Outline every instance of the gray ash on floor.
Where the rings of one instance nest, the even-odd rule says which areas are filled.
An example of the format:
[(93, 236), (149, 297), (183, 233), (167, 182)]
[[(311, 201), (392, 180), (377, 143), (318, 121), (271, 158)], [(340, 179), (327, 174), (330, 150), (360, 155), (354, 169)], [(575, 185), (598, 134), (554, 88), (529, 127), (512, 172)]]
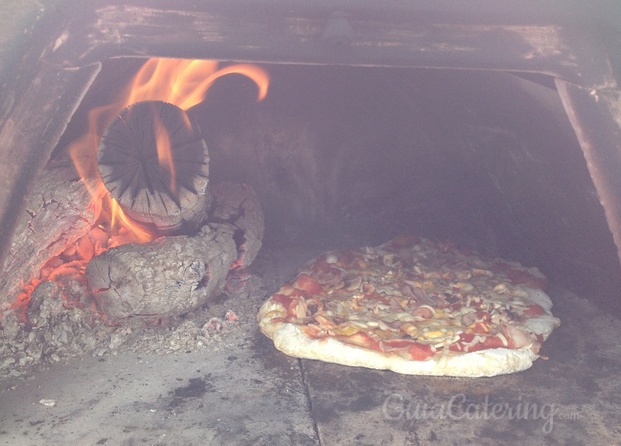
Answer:
[(164, 319), (152, 318), (133, 318), (120, 325), (107, 324), (102, 318), (82, 296), (82, 305), (67, 305), (66, 301), (60, 298), (57, 285), (51, 282), (41, 284), (28, 311), (28, 323), (24, 322), (17, 312), (8, 311), (0, 319), (0, 379), (26, 376), (43, 367), (72, 358), (87, 355), (102, 357), (130, 351), (147, 354), (168, 354), (196, 351), (220, 343), (233, 332), (254, 321), (256, 311), (264, 296), (262, 280), (257, 275), (247, 275), (241, 280), (237, 277), (230, 281), (225, 293), (221, 294), (206, 305), (180, 317)]

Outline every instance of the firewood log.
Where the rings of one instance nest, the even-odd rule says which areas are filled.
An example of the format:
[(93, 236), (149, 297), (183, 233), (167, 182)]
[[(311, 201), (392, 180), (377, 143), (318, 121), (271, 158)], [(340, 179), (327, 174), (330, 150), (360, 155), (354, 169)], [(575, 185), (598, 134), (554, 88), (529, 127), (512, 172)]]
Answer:
[(132, 317), (140, 317), (154, 319), (180, 315), (200, 307), (222, 290), (230, 266), (237, 256), (235, 244), (233, 240), (233, 227), (227, 224), (216, 224), (202, 227), (198, 235), (192, 236), (165, 236), (146, 244), (129, 244), (113, 248), (89, 261), (86, 271), (88, 287), (99, 307), (110, 319), (117, 321)]
[(176, 106), (160, 101), (143, 101), (125, 108), (105, 131), (100, 143), (98, 155), (99, 173), (106, 187), (128, 216), (134, 221), (155, 229), (157, 234), (171, 234), (181, 232), (192, 232), (202, 223), (210, 203), (208, 191), (209, 158), (206, 144), (197, 128), (193, 127), (186, 113)]
[(62, 253), (66, 247), (73, 244), (90, 230), (99, 216), (95, 208), (88, 205), (91, 200), (89, 192), (72, 167), (47, 168), (37, 180), (24, 210), (21, 215), (12, 240), (9, 252), (4, 261), (3, 273), (0, 277), (0, 289), (5, 294), (0, 302), (0, 311), (12, 303), (25, 284), (33, 278), (38, 278), (40, 270), (49, 259)]
[(208, 219), (210, 223), (225, 222), (234, 226), (234, 240), (236, 244), (238, 256), (231, 268), (247, 267), (254, 261), (261, 247), (264, 230), (264, 216), (259, 198), (251, 186), (244, 184), (227, 182), (213, 184), (211, 190), (213, 202)]

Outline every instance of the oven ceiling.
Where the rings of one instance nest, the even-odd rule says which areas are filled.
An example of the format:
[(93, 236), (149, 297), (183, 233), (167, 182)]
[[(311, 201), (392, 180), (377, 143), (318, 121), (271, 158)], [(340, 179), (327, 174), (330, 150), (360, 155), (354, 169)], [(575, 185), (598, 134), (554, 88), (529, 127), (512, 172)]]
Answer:
[(40, 171), (105, 59), (121, 57), (171, 57), (289, 63), (421, 67), (536, 72), (553, 76), (579, 140), (617, 247), (621, 247), (621, 174), (621, 94), (618, 90), (621, 4), (615, 1), (599, 1), (594, 4), (575, 1), (526, 2), (502, 1), (471, 1), (458, 4), (451, 1), (230, 1), (127, 1), (120, 5), (110, 1), (43, 1), (31, 4), (16, 0), (4, 2), (0, 8), (0, 198), (0, 259), (5, 255), (19, 210), (36, 174)]

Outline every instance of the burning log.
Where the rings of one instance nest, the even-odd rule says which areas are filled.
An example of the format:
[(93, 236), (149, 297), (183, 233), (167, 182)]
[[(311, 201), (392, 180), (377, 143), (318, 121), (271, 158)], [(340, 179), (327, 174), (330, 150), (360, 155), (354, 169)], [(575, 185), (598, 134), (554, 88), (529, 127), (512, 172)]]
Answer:
[(237, 256), (233, 235), (234, 229), (229, 225), (217, 224), (203, 227), (195, 237), (173, 236), (163, 237), (147, 244), (129, 244), (111, 249), (90, 261), (86, 270), (88, 287), (95, 299), (99, 308), (112, 320), (119, 320), (134, 316), (153, 318), (177, 316), (198, 308), (223, 289), (230, 266)]
[(208, 185), (209, 159), (206, 144), (199, 132), (192, 125), (186, 113), (174, 105), (160, 101), (143, 101), (126, 107), (106, 130), (100, 142), (98, 157), (98, 168), (102, 180), (112, 197), (116, 199), (124, 211), (132, 220), (155, 228), (159, 234), (170, 234), (182, 231), (193, 231), (202, 223), (209, 205)]
[(247, 267), (252, 263), (261, 248), (264, 229), (264, 217), (260, 201), (254, 189), (248, 185), (228, 182), (213, 184), (211, 191), (213, 199), (213, 204), (208, 221), (212, 223), (230, 223), (234, 228), (234, 239), (237, 247), (238, 257), (230, 268)]
[(0, 288), (9, 298), (3, 302), (14, 302), (28, 280), (39, 277), (40, 270), (50, 258), (57, 256), (91, 230), (99, 215), (99, 210), (89, 205), (91, 197), (83, 182), (79, 180), (73, 168), (59, 167), (46, 169), (38, 180), (18, 223), (9, 252), (5, 260), (2, 277), (0, 277)]
[(113, 321), (136, 316), (153, 318), (177, 316), (195, 309), (206, 303), (223, 289), (227, 275), (231, 269), (248, 266), (255, 258), (260, 248), (264, 227), (263, 213), (257, 195), (250, 186), (225, 182), (212, 186), (214, 204), (209, 217), (209, 225), (204, 226), (196, 236), (166, 236), (146, 244), (128, 244), (113, 248), (91, 260), (86, 270), (88, 288), (100, 309)]

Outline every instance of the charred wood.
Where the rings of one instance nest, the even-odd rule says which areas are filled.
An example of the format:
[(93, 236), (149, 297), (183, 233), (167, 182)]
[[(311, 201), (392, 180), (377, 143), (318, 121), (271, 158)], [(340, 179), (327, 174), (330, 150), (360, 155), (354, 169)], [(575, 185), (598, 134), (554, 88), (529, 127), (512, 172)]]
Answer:
[(27, 281), (38, 276), (41, 269), (49, 259), (62, 253), (66, 247), (73, 244), (93, 227), (98, 217), (97, 211), (89, 203), (91, 199), (89, 192), (72, 167), (58, 167), (45, 170), (38, 180), (25, 208), (22, 212), (7, 256), (4, 262), (0, 288), (8, 298), (2, 300), (2, 306), (7, 306), (12, 303)]
[(211, 190), (213, 202), (208, 221), (212, 223), (230, 223), (234, 228), (234, 240), (236, 244), (238, 256), (231, 268), (248, 267), (255, 259), (261, 247), (265, 227), (264, 216), (260, 201), (254, 189), (250, 185), (228, 182), (214, 184)]
[(131, 317), (157, 318), (181, 315), (203, 305), (213, 296), (218, 294), (223, 288), (229, 268), (237, 256), (232, 226), (223, 224), (215, 224), (208, 226), (204, 226), (196, 236), (166, 236), (147, 244), (129, 244), (114, 248), (91, 260), (86, 270), (89, 291), (94, 297), (99, 308), (112, 320), (120, 320)]
[(115, 198), (128, 216), (135, 221), (154, 228), (161, 234), (169, 234), (193, 231), (202, 223), (209, 205), (208, 184), (209, 158), (206, 144), (198, 130), (193, 127), (186, 113), (176, 106), (160, 101), (144, 101), (132, 105), (124, 109), (107, 129), (101, 139), (98, 155), (99, 172), (103, 182), (113, 198)]

